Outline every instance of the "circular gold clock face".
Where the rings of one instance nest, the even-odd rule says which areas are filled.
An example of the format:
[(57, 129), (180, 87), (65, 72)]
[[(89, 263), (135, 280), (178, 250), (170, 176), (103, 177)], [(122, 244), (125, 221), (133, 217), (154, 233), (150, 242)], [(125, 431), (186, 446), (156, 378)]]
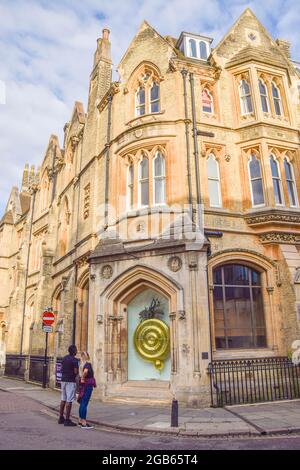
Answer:
[(136, 329), (134, 336), (134, 342), (136, 350), (141, 357), (148, 362), (152, 362), (157, 369), (161, 370), (164, 366), (164, 361), (167, 357), (170, 351), (170, 340), (169, 325), (158, 319), (149, 319), (140, 323)]

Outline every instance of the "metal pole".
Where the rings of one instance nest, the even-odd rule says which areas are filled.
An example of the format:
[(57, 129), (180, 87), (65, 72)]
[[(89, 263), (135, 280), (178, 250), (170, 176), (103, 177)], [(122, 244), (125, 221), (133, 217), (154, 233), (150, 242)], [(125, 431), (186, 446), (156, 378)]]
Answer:
[(171, 418), (171, 427), (178, 427), (178, 401), (174, 399), (172, 401)]
[(46, 339), (44, 360), (43, 369), (43, 382), (42, 387), (45, 388), (46, 388), (47, 381), (47, 377), (48, 361), (47, 352), (48, 354), (48, 332), (46, 332)]

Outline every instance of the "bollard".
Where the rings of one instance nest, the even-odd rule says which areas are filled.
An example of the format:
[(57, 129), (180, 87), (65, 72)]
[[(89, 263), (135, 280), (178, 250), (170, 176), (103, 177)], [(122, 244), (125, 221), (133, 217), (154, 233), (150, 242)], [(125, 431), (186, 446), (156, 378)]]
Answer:
[(178, 427), (178, 401), (174, 399), (172, 401), (171, 418), (171, 427)]

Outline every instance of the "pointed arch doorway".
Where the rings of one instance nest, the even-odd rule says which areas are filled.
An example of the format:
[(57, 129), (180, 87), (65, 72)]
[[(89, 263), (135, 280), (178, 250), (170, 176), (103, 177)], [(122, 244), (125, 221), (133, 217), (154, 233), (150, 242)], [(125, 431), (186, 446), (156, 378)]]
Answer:
[(154, 361), (145, 358), (145, 355), (149, 357), (159, 355), (159, 351), (165, 338), (162, 337), (162, 331), (159, 323), (153, 325), (149, 325), (142, 335), (139, 339), (141, 348), (135, 344), (135, 341), (137, 329), (143, 322), (147, 321), (140, 317), (142, 312), (146, 312), (154, 301), (159, 307), (161, 321), (167, 325), (167, 331), (169, 335), (169, 301), (165, 296), (151, 288), (145, 288), (134, 297), (127, 305), (127, 326), (128, 350), (127, 377), (128, 381), (142, 381), (153, 380), (170, 381), (171, 365), (170, 352), (168, 352), (163, 362), (162, 368), (155, 367)]

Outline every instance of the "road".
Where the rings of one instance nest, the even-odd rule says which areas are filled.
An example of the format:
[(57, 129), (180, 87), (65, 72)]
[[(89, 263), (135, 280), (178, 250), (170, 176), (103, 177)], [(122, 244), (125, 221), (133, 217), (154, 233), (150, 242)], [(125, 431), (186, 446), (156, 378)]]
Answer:
[(274, 437), (214, 439), (191, 438), (151, 435), (135, 435), (116, 432), (108, 432), (99, 428), (91, 430), (83, 430), (79, 428), (67, 428), (57, 424), (57, 417), (55, 413), (42, 405), (28, 398), (9, 392), (0, 391), (0, 450), (68, 450), (72, 449), (83, 450), (217, 450), (243, 450), (266, 449), (270, 450), (281, 449), (300, 449), (300, 436), (280, 436)]

